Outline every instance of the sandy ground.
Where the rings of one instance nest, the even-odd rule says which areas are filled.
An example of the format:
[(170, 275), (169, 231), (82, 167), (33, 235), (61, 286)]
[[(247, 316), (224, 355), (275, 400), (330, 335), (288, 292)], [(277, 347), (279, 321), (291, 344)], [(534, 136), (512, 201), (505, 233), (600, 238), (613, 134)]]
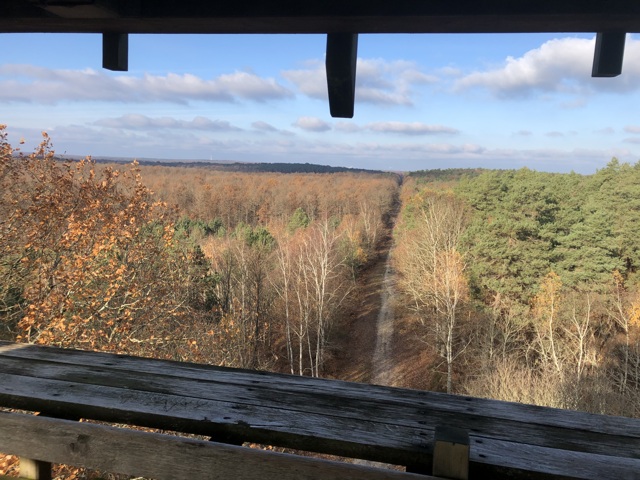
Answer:
[(326, 365), (324, 377), (351, 381), (409, 388), (430, 389), (435, 386), (429, 384), (427, 372), (432, 361), (428, 356), (420, 339), (420, 328), (398, 296), (395, 288), (396, 276), (388, 259), (392, 244), (391, 229), (391, 221), (385, 236), (381, 242), (375, 260), (365, 269), (359, 273), (354, 301), (344, 309), (344, 314), (332, 333), (331, 358)]

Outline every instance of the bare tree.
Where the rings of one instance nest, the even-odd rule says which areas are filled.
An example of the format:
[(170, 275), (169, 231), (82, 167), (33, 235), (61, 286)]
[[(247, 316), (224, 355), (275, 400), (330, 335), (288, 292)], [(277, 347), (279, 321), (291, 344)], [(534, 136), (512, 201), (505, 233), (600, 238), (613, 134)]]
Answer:
[(283, 236), (278, 243), (277, 261), (279, 277), (275, 285), (279, 297), (284, 307), (284, 325), (287, 352), (291, 373), (316, 375), (320, 374), (325, 358), (325, 352), (331, 330), (339, 307), (353, 288), (346, 262), (339, 246), (341, 234), (326, 220), (316, 222), (305, 229), (298, 229), (288, 237)]
[(563, 376), (563, 357), (558, 339), (560, 308), (562, 304), (562, 283), (560, 277), (552, 271), (544, 277), (540, 286), (540, 290), (534, 299), (534, 316), (533, 327), (535, 334), (534, 346), (536, 353), (536, 363), (544, 370), (551, 368), (559, 375)]
[(447, 392), (453, 392), (453, 363), (462, 351), (456, 347), (458, 313), (468, 293), (467, 283), (464, 274), (466, 264), (463, 256), (457, 246), (465, 227), (465, 211), (463, 205), (451, 195), (430, 193), (425, 197), (420, 199), (415, 228), (406, 231), (396, 251), (396, 260), (400, 274), (400, 286), (410, 297), (421, 322), (428, 330), (436, 342), (435, 348), (447, 365)]

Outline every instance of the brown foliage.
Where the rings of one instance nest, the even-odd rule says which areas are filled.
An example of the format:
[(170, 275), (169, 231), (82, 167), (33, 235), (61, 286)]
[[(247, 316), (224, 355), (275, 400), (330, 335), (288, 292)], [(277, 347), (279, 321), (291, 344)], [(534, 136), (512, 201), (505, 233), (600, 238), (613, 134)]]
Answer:
[(339, 219), (348, 214), (359, 215), (365, 210), (369, 227), (390, 208), (397, 185), (392, 177), (381, 175), (361, 175), (348, 173), (330, 174), (232, 173), (202, 168), (143, 166), (141, 170), (145, 184), (167, 203), (178, 207), (180, 214), (208, 222), (217, 219), (222, 221), (226, 229), (232, 230), (240, 223), (265, 226), (270, 224), (288, 222), (296, 209), (302, 208), (312, 220), (335, 217)]
[(2, 285), (5, 307), (0, 318), (23, 341), (150, 355), (157, 355), (181, 358), (190, 357), (192, 348), (189, 340), (193, 335), (183, 320), (189, 317), (188, 290), (191, 283), (188, 252), (183, 251), (175, 240), (171, 214), (164, 205), (153, 200), (151, 193), (142, 183), (137, 164), (124, 171), (98, 167), (88, 158), (76, 163), (57, 161), (46, 133), (40, 147), (30, 155), (14, 155), (1, 129), (2, 161), (0, 177), (2, 196), (0, 206), (3, 216), (0, 238), (2, 253), (0, 265), (5, 279)]

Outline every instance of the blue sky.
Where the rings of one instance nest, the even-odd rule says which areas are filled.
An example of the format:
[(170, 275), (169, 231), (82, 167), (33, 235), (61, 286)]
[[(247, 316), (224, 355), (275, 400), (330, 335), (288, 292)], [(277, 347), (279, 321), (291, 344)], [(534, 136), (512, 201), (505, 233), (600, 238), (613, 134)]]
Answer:
[(28, 151), (38, 142), (43, 129), (51, 135), (57, 153), (134, 158), (301, 162), (390, 170), (408, 170), (457, 167), (515, 168), (526, 166), (535, 170), (592, 173), (614, 157), (631, 164), (640, 160), (640, 36), (628, 35), (622, 76), (611, 79), (591, 79), (594, 34), (448, 35), (359, 35), (355, 118), (334, 120), (329, 116), (324, 69), (325, 35), (130, 35), (129, 72), (111, 72), (101, 69), (101, 35), (0, 34), (0, 123), (7, 124), (11, 140), (15, 145), (23, 138)]

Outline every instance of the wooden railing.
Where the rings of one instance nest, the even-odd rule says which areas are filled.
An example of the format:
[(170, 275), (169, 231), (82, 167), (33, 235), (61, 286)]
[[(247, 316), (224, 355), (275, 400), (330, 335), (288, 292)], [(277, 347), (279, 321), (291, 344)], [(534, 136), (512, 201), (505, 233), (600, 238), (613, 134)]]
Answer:
[[(297, 478), (415, 479), (434, 474), (446, 478), (520, 478), (640, 479), (640, 421), (461, 396), (182, 363), (0, 342), (0, 407), (36, 412), (40, 415), (0, 412), (0, 452), (24, 457), (30, 478), (46, 478), (49, 461), (112, 472), (162, 479), (195, 478), (255, 478), (260, 480)], [(241, 446), (246, 442), (405, 466), (408, 473), (305, 456), (282, 454)], [(211, 441), (87, 422), (79, 419), (142, 427), (203, 436)]]

